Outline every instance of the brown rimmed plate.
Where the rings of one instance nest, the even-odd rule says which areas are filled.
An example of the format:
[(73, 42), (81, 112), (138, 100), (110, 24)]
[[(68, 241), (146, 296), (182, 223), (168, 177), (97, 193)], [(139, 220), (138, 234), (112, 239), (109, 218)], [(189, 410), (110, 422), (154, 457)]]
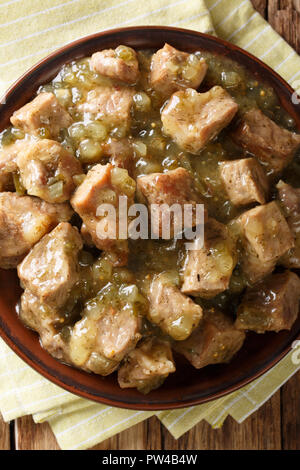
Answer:
[[(145, 396), (133, 389), (120, 389), (117, 383), (116, 374), (105, 378), (84, 372), (65, 365), (52, 358), (40, 345), (38, 335), (23, 326), (15, 312), (15, 306), (21, 293), (16, 272), (0, 270), (0, 335), (11, 348), (29, 365), (49, 380), (71, 392), (85, 398), (109, 405), (131, 409), (152, 410), (172, 409), (200, 404), (220, 397), (236, 390), (257, 378), (271, 368), (290, 351), (293, 341), (300, 338), (300, 317), (290, 331), (260, 335), (249, 333), (243, 348), (230, 364), (211, 366), (199, 371), (193, 368), (181, 357), (176, 358), (177, 372), (169, 377), (162, 387)], [(123, 44), (139, 49), (151, 48), (158, 49), (166, 42), (180, 49), (191, 52), (198, 50), (205, 50), (228, 57), (247, 67), (257, 78), (266, 82), (274, 88), (282, 105), (295, 120), (300, 131), (300, 107), (292, 102), (292, 88), (275, 72), (259, 60), (236, 46), (215, 37), (183, 29), (165, 27), (143, 26), (106, 31), (77, 40), (54, 52), (34, 66), (11, 87), (6, 94), (4, 104), (0, 104), (0, 131), (9, 125), (9, 119), (13, 112), (32, 99), (39, 86), (48, 82), (55, 76), (64, 63), (90, 55), (97, 50), (114, 47)]]

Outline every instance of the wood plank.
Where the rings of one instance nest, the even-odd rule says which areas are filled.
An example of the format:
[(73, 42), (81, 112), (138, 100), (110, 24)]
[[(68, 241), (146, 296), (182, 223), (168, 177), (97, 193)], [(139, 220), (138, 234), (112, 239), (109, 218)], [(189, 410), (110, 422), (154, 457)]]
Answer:
[(222, 428), (216, 430), (212, 429), (210, 425), (205, 422), (200, 423), (178, 440), (176, 442), (166, 429), (163, 430), (164, 448), (168, 450), (175, 449), (221, 450), (281, 450), (280, 411), (280, 392), (277, 392), (260, 410), (252, 415), (244, 423), (239, 424), (230, 417), (226, 420)]
[(298, 374), (293, 377), (286, 383), (282, 389), (282, 407), (281, 411), (282, 415), (282, 439), (283, 449), (288, 450), (300, 450), (300, 371)]
[(262, 16), (266, 17), (267, 13), (267, 0), (252, 0), (252, 3), (254, 7), (257, 11), (259, 11)]
[(268, 0), (268, 20), (275, 30), (286, 39), (288, 43), (298, 51), (296, 52), (300, 52), (300, 16), (295, 7), (296, 4), (299, 11), (299, 1), (294, 4), (289, 0)]
[(293, 5), (297, 12), (300, 13), (300, 0), (293, 0)]
[(25, 416), (15, 421), (15, 448), (18, 450), (59, 450), (59, 447), (55, 438), (48, 423), (38, 424), (34, 423), (31, 416)]
[(0, 413), (0, 450), (9, 450), (10, 448), (10, 429), (9, 424), (5, 423), (4, 422)]

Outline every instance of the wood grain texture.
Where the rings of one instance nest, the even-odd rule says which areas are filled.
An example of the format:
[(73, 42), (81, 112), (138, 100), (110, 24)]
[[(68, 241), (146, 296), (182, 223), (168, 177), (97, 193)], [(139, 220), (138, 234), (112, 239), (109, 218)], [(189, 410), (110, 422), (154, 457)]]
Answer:
[(252, 3), (254, 7), (255, 8), (260, 12), (262, 16), (266, 17), (267, 13), (267, 0), (252, 0)]
[[(170, 433), (161, 425), (158, 419), (154, 417), (127, 430), (113, 437), (94, 447), (93, 450), (158, 449), (172, 450), (183, 449), (215, 450), (220, 449), (256, 449), (279, 449), (300, 450), (300, 372), (294, 377), (260, 409), (240, 425), (230, 418), (225, 421), (223, 428), (214, 431), (206, 422), (200, 423), (178, 440), (174, 440)], [(300, 0), (252, 0), (253, 5), (290, 44), (300, 52), (300, 14)], [(16, 427), (15, 444), (17, 449), (42, 449), (57, 450), (58, 446), (48, 424), (35, 425), (29, 416), (16, 421)], [(0, 449), (9, 449), (9, 426), (3, 423), (0, 418)]]
[(10, 429), (9, 424), (5, 423), (4, 422), (0, 413), (0, 450), (9, 450), (10, 448)]
[(16, 450), (59, 450), (59, 447), (55, 438), (48, 424), (49, 423), (37, 424), (34, 423), (31, 416), (25, 416), (15, 421), (15, 446)]
[[(300, 53), (300, 16), (291, 0), (268, 0), (268, 20), (277, 32), (281, 35)], [(299, 11), (299, 2), (295, 2)]]
[(293, 5), (297, 12), (300, 13), (300, 0), (293, 0)]

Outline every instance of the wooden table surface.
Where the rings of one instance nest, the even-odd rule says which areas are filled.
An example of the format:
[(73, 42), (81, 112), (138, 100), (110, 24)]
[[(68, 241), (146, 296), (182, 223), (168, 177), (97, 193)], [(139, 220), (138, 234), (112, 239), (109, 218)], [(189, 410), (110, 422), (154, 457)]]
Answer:
[[(111, 450), (147, 449), (166, 450), (188, 449), (211, 450), (224, 449), (281, 450), (300, 450), (300, 373), (298, 373), (259, 410), (246, 420), (243, 424), (239, 425), (231, 418), (227, 419), (222, 429), (213, 431), (207, 423), (200, 423), (178, 440), (174, 440), (170, 434), (160, 423), (158, 419), (154, 417), (143, 423), (137, 425), (102, 443), (93, 449), (98, 450), (106, 449)], [(30, 417), (25, 417), (8, 424), (3, 423), (0, 416), (0, 449), (39, 450), (58, 450), (59, 448), (48, 424), (35, 425)], [(288, 42), (300, 53), (300, 0), (251, 0), (255, 7)]]

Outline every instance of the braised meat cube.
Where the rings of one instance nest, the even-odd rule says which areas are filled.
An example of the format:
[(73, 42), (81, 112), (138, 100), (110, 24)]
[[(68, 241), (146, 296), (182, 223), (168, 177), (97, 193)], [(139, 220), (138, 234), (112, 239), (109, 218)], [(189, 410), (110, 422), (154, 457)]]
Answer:
[(118, 46), (115, 50), (109, 49), (94, 53), (91, 58), (91, 66), (94, 71), (105, 76), (131, 84), (135, 83), (139, 77), (139, 66), (136, 52), (132, 48), (124, 46)]
[(22, 183), (26, 189), (28, 194), (39, 197), (47, 202), (60, 203), (69, 200), (71, 195), (75, 189), (75, 184), (72, 177), (82, 173), (81, 163), (60, 144), (52, 140), (44, 139), (33, 143), (23, 152), (18, 153), (17, 162), (20, 172)]
[(168, 135), (181, 147), (191, 153), (196, 154), (202, 150), (208, 142), (217, 136), (231, 121), (235, 115), (238, 109), (238, 105), (227, 92), (226, 90), (217, 85), (205, 93), (198, 93), (194, 90), (190, 88), (186, 90), (177, 92), (172, 95), (169, 102), (164, 108), (161, 114), (164, 132)]
[[(171, 238), (182, 231), (184, 218), (184, 206), (188, 204), (192, 205), (192, 215), (189, 226), (185, 223), (184, 229), (190, 229), (198, 223), (196, 215), (196, 206), (199, 201), (199, 197), (193, 188), (193, 179), (189, 172), (183, 168), (179, 168), (164, 173), (154, 173), (137, 178), (137, 187), (145, 197), (151, 209), (152, 227), (153, 234), (158, 237)], [(170, 233), (167, 233), (168, 223), (170, 219)], [(178, 207), (172, 209), (172, 207), (175, 203)]]
[(266, 205), (260, 206), (245, 212), (236, 220), (236, 224), (239, 228), (239, 235), (241, 242), (240, 264), (243, 272), (248, 281), (253, 284), (261, 280), (273, 271), (278, 260), (294, 246), (294, 242), (293, 235), (277, 203), (274, 201)]
[(124, 134), (129, 130), (131, 119), (131, 110), (133, 103), (134, 90), (131, 88), (120, 87), (116, 88), (106, 87), (99, 87), (92, 90), (88, 93), (86, 101), (78, 106), (78, 110), (93, 119), (99, 120), (105, 124), (108, 128), (113, 129), (116, 127), (120, 130), (122, 130)]
[[(123, 265), (127, 263), (128, 246), (127, 241), (128, 234), (123, 234), (121, 239), (119, 236), (119, 213), (120, 195), (127, 199), (128, 207), (134, 203), (135, 186), (135, 182), (128, 174), (127, 170), (119, 168), (114, 168), (111, 164), (103, 165), (97, 164), (88, 173), (83, 182), (77, 189), (71, 200), (71, 203), (74, 209), (80, 216), (84, 223), (84, 231), (85, 235), (89, 233), (91, 239), (98, 249), (108, 251), (116, 251), (119, 255), (119, 265)], [(104, 213), (99, 213), (102, 204), (109, 204), (115, 209), (115, 213), (111, 213), (105, 209)]]
[(237, 128), (232, 134), (234, 141), (239, 145), (256, 156), (267, 170), (268, 175), (276, 175), (282, 172), (285, 167), (290, 163), (295, 153), (300, 146), (300, 135), (291, 132), (280, 127), (265, 115), (257, 108), (253, 108), (244, 115), (242, 121)]
[(243, 234), (246, 240), (250, 245), (262, 263), (272, 261), (276, 261), (291, 248), (294, 246), (294, 240), (290, 229), (277, 203), (274, 201), (265, 205), (256, 207), (244, 213), (238, 218), (241, 225)]
[(292, 186), (280, 181), (276, 187), (278, 191), (278, 198), (289, 226), (294, 236), (295, 242), (295, 247), (290, 249), (280, 260), (280, 264), (281, 264), (288, 268), (300, 268), (300, 189), (293, 188)]
[(173, 347), (178, 352), (185, 356), (188, 361), (198, 370), (209, 365), (230, 362), (234, 355), (239, 351), (243, 344), (245, 339), (245, 334), (236, 328), (232, 320), (221, 312), (213, 310), (209, 310), (204, 312), (203, 320), (196, 330), (192, 334), (189, 338), (184, 341), (176, 342)]
[(136, 388), (141, 392), (146, 394), (152, 390), (157, 388), (162, 385), (162, 384), (169, 374), (175, 372), (175, 365), (169, 343), (166, 342), (154, 337), (150, 337), (140, 342), (136, 348), (128, 355), (125, 362), (120, 368), (118, 372), (118, 381), (121, 388)]
[(300, 278), (294, 273), (286, 270), (284, 273), (274, 274), (250, 288), (248, 288), (237, 311), (236, 327), (242, 330), (252, 330), (258, 333), (263, 333), (267, 331), (273, 331), (290, 330), (297, 318), (299, 310), (300, 288)]
[(283, 209), (285, 215), (289, 222), (289, 218), (300, 211), (300, 188), (295, 188), (288, 184), (280, 180), (276, 186), (278, 193), (278, 198)]
[(117, 367), (119, 363), (135, 346), (141, 337), (140, 331), (141, 323), (140, 317), (131, 310), (126, 303), (119, 302), (115, 290), (110, 303), (107, 303), (105, 296), (103, 296), (110, 287), (104, 288), (104, 292), (100, 292), (97, 297), (87, 302), (80, 321), (75, 324), (70, 341), (70, 360), (77, 366), (94, 372), (102, 375), (106, 375), (110, 373)]
[(250, 284), (254, 284), (264, 278), (268, 275), (272, 273), (275, 268), (276, 264), (275, 260), (266, 261), (262, 262), (257, 253), (250, 243), (244, 239), (240, 256), (240, 262), (242, 271), (245, 277)]
[(29, 134), (45, 136), (55, 139), (59, 136), (61, 130), (70, 126), (73, 121), (69, 114), (60, 104), (54, 94), (45, 92), (46, 93), (41, 93), (32, 101), (13, 113), (11, 118), (11, 122), (14, 126), (22, 129)]
[(166, 43), (163, 48), (159, 50), (153, 55), (151, 63), (150, 84), (154, 89), (164, 95), (170, 96), (170, 94), (183, 88), (198, 88), (202, 82), (206, 74), (208, 68), (204, 58), (200, 58), (194, 54), (190, 54), (178, 50)]
[(264, 171), (264, 170), (257, 160), (253, 158), (247, 158), (238, 160), (223, 162), (220, 165), (220, 174), (226, 190), (231, 202), (237, 206), (250, 204), (256, 202), (262, 204), (266, 203), (269, 187), (268, 180)]
[(26, 150), (27, 146), (29, 145), (28, 141), (22, 140), (17, 140), (16, 142), (10, 145), (4, 146), (0, 151), (0, 192), (9, 191), (15, 191), (14, 179), (14, 175), (16, 175), (18, 171), (18, 168), (16, 160), (18, 153)]
[(60, 221), (68, 221), (71, 217), (73, 212), (68, 204), (61, 204), (53, 205), (36, 198), (28, 196), (19, 196), (15, 193), (8, 192), (0, 193), (0, 266), (5, 269), (15, 268), (18, 264), (30, 250), (43, 236), (54, 228)]
[(40, 336), (43, 347), (51, 354), (58, 359), (68, 362), (69, 358), (68, 353), (68, 348), (57, 331), (57, 325), (62, 325), (63, 318), (59, 310), (48, 305), (40, 302), (37, 297), (32, 294), (27, 288), (21, 297), (20, 313), (19, 311), (20, 318), (26, 326), (38, 332)]
[(202, 308), (196, 304), (188, 297), (181, 293), (179, 289), (171, 282), (166, 275), (160, 274), (154, 278), (151, 284), (149, 296), (149, 300), (150, 304), (148, 317), (151, 322), (158, 325), (164, 333), (169, 335), (174, 339), (180, 341), (186, 339), (198, 325), (202, 317)]
[(232, 273), (237, 261), (236, 259), (234, 242), (226, 226), (211, 218), (204, 226), (204, 240), (203, 247), (198, 248), (200, 239), (196, 239), (193, 243), (195, 248), (189, 250), (184, 269), (184, 279), (182, 288), (182, 292), (189, 295), (198, 296), (205, 298), (211, 298), (224, 291), (228, 288)]
[(37, 297), (40, 302), (48, 304), (56, 308), (62, 307), (65, 303), (73, 287), (79, 279), (79, 271), (78, 254), (83, 245), (78, 230), (68, 223), (60, 223), (56, 228), (46, 235), (34, 246), (30, 252), (18, 267), (18, 274), (24, 288), (29, 290)]

